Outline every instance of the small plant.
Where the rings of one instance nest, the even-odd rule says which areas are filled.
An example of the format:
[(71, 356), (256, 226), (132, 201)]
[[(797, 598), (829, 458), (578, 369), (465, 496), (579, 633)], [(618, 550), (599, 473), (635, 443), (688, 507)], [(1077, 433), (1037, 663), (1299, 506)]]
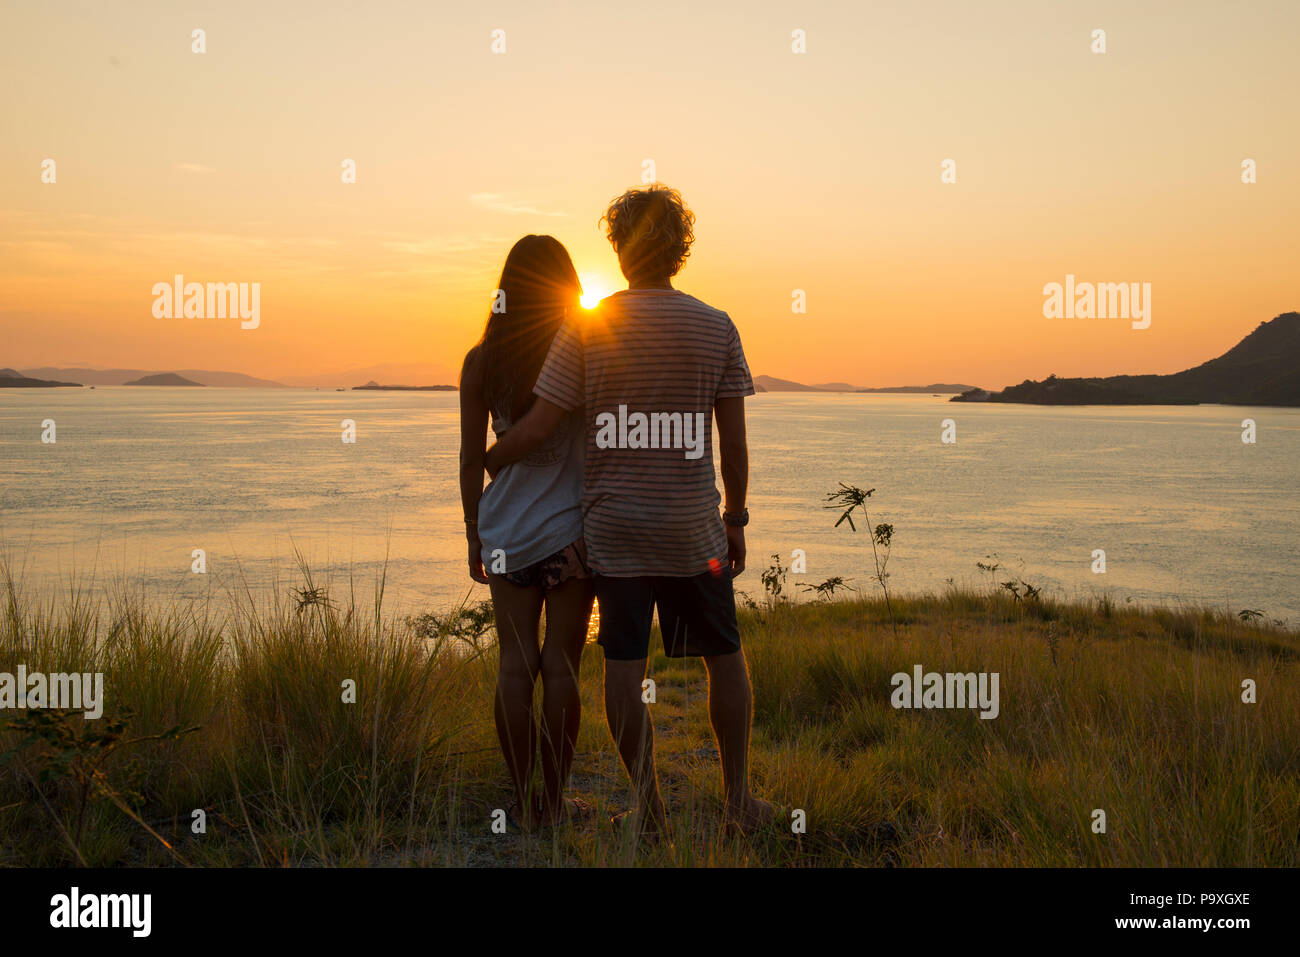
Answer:
[(774, 553), (772, 557), (773, 563), (761, 574), (760, 578), (766, 593), (769, 606), (774, 606), (781, 598), (787, 579), (788, 570), (782, 563), (780, 554)]
[[(79, 712), (53, 709), (31, 711), (7, 722), (7, 728), (25, 735), (15, 745), (0, 754), (0, 766), (8, 765), (21, 753), (36, 745), (40, 769), (34, 777), (28, 769), (24, 770), (61, 835), (70, 846), (78, 862), (86, 865), (81, 849), (86, 814), (92, 797), (99, 796), (108, 800), (155, 838), (181, 863), (185, 863), (167, 841), (145, 822), (130, 805), (143, 803), (143, 798), (130, 786), (116, 785), (109, 780), (107, 765), (110, 757), (120, 749), (147, 742), (161, 743), (175, 740), (200, 728), (175, 726), (159, 734), (127, 738), (127, 731), (134, 714), (128, 709), (117, 717), (88, 722)], [(67, 830), (46, 797), (43, 788), (64, 781), (70, 782), (76, 793), (77, 808), (72, 833)]]
[(986, 574), (989, 578), (991, 586), (996, 580), (996, 573), (1002, 566), (998, 556), (995, 554), (985, 555), (985, 561), (976, 561), (976, 567)]
[(959, 592), (953, 577), (945, 577), (943, 581), (946, 587), (947, 594), (946, 596), (949, 609), (955, 612), (957, 607)]
[(848, 583), (852, 579), (845, 579), (841, 576), (835, 576), (815, 585), (800, 585), (803, 590), (816, 593), (819, 597), (830, 601), (836, 590), (841, 588), (848, 591), (856, 591)]
[(976, 567), (987, 575), (995, 596), (999, 588), (1010, 595), (1014, 604), (1032, 605), (1041, 608), (1040, 588), (1029, 583), (1023, 578), (1025, 564), (1022, 558), (1017, 560), (1021, 572), (1010, 579), (1000, 580), (997, 573), (1006, 569), (996, 552), (985, 556), (985, 560), (976, 561)]
[(1013, 601), (1017, 603), (1023, 601), (1027, 603), (1038, 602), (1041, 589), (1031, 585), (1021, 579), (1001, 582), (1001, 587), (1009, 592), (1013, 597)]
[[(871, 541), (875, 571), (873, 579), (881, 585), (895, 637), (898, 632), (887, 583), (888, 576), (887, 567), (894, 528), (892, 524), (877, 524), (871, 532)], [(847, 521), (851, 529), (856, 532), (853, 513), (860, 509), (865, 524), (871, 528), (866, 502), (876, 489), (865, 490), (855, 486), (839, 483), (840, 489), (826, 494), (827, 509), (843, 509), (843, 513), (835, 524), (835, 528)]]
[(296, 610), (300, 613), (310, 607), (318, 607), (329, 608), (331, 604), (325, 587), (313, 587), (309, 586), (295, 589), (294, 595), (297, 606)]
[(463, 604), (446, 615), (427, 613), (417, 616), (407, 616), (406, 621), (418, 638), (433, 642), (439, 647), (449, 640), (457, 640), (469, 645), (476, 653), (484, 650), (484, 636), (494, 628), (495, 618), (492, 603), (488, 600), (472, 605)]

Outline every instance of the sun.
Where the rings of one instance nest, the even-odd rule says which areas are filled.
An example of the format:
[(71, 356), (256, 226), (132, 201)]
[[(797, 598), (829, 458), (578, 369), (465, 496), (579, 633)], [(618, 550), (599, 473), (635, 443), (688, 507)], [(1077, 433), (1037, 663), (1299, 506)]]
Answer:
[(600, 300), (615, 291), (613, 284), (602, 275), (593, 273), (584, 273), (579, 275), (583, 290), (580, 301), (583, 308), (589, 310), (594, 308)]

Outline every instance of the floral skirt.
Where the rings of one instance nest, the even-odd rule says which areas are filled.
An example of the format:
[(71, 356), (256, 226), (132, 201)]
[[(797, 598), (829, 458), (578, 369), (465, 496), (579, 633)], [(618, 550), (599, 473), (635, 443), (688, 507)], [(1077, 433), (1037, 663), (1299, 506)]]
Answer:
[(587, 562), (587, 553), (584, 540), (580, 538), (555, 553), (535, 563), (517, 571), (502, 573), (500, 577), (519, 587), (540, 587), (544, 593), (573, 578), (589, 578), (592, 574)]

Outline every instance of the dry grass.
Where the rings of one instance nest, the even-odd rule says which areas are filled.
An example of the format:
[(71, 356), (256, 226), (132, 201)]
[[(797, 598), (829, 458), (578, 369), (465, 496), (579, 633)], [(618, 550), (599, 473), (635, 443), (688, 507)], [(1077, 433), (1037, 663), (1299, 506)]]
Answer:
[[(755, 688), (754, 780), (759, 793), (808, 815), (806, 834), (781, 829), (743, 841), (719, 839), (720, 780), (705, 710), (707, 683), (699, 661), (652, 660), (661, 774), (674, 825), (671, 844), (638, 848), (601, 821), (627, 805), (627, 789), (600, 712), (601, 654), (592, 646), (582, 664), (584, 715), (573, 788), (598, 807), (597, 821), (530, 836), (492, 833), (491, 813), (508, 803), (508, 788), (490, 719), (496, 653), (383, 616), (382, 604), (299, 602), (155, 605), (138, 596), (96, 602), (76, 593), (37, 602), (7, 575), (0, 635), (0, 671), (103, 671), (109, 720), (130, 708), (127, 738), (198, 727), (171, 739), (122, 745), (103, 755), (79, 831), (77, 767), (100, 758), (92, 746), (0, 731), (0, 750), (15, 749), (0, 773), (0, 865), (101, 865), (627, 865), (1295, 866), (1300, 863), (1300, 635), (1215, 612), (1118, 608), (1105, 601), (1059, 604), (972, 593), (893, 598), (896, 636), (882, 600), (774, 606), (741, 614)], [(968, 710), (896, 711), (890, 704), (890, 677), (918, 663), (928, 671), (999, 672), (1001, 714), (989, 721)], [(207, 811), (207, 833), (190, 832), (194, 808)], [(1240, 700), (1247, 677), (1258, 683), (1258, 704)], [(1092, 833), (1092, 812), (1106, 811), (1107, 833)], [(344, 681), (356, 682), (356, 704), (343, 703)], [(65, 724), (77, 736), (89, 725), (78, 715)]]

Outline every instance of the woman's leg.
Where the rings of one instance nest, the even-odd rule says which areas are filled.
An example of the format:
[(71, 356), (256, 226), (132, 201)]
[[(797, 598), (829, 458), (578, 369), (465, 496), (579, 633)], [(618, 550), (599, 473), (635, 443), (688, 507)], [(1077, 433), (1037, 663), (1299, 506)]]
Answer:
[(495, 721), (500, 744), (514, 787), (521, 825), (527, 828), (537, 825), (536, 805), (531, 794), (537, 737), (533, 713), (533, 690), (540, 666), (539, 643), (539, 625), (543, 594), (540, 587), (521, 587), (493, 574), (490, 583), (497, 628), (500, 662), (494, 709)]
[(564, 821), (567, 812), (564, 795), (576, 747), (581, 715), (578, 669), (586, 638), (594, 595), (594, 587), (591, 578), (571, 578), (548, 591), (545, 601), (546, 615), (546, 638), (541, 654), (543, 697), (541, 738), (543, 785), (543, 820), (553, 823)]

